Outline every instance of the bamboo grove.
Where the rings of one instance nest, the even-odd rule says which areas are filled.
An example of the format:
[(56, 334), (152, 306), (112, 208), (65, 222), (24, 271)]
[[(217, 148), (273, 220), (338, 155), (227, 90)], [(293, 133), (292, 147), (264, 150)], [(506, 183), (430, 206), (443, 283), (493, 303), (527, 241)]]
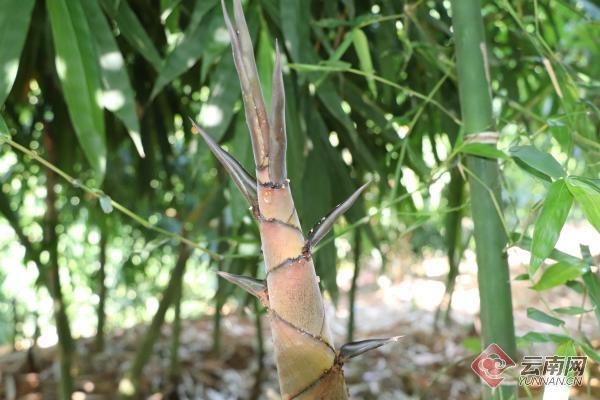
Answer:
[[(600, 362), (595, 330), (600, 322), (600, 286), (595, 233), (600, 231), (600, 166), (598, 80), (598, 8), (588, 1), (364, 0), (325, 2), (298, 0), (1, 0), (0, 9), (0, 350), (14, 348), (8, 358), (0, 353), (0, 393), (22, 374), (41, 377), (41, 388), (63, 400), (70, 399), (92, 375), (110, 373), (109, 398), (136, 399), (156, 393), (172, 398), (189, 383), (189, 329), (199, 320), (207, 324), (193, 333), (203, 350), (193, 355), (196, 367), (228, 361), (230, 320), (238, 317), (254, 333), (244, 338), (251, 346), (254, 385), (222, 394), (255, 399), (278, 387), (283, 399), (340, 399), (376, 396), (361, 382), (374, 360), (390, 363), (384, 386), (416, 398), (432, 398), (434, 390), (445, 392), (462, 363), (425, 368), (412, 363), (410, 354), (432, 340), (430, 351), (441, 354), (445, 328), (466, 340), (451, 344), (467, 359), (495, 342), (515, 360), (541, 343), (563, 356), (586, 356), (590, 362)], [(424, 333), (419, 323), (371, 333), (363, 304), (375, 291), (394, 298), (394, 311), (376, 317), (384, 322), (418, 315), (419, 322), (432, 320)], [(468, 370), (458, 396), (503, 399), (530, 395), (512, 384), (492, 390)], [(417, 296), (397, 289), (420, 279), (435, 281), (430, 293), (418, 293), (438, 302), (426, 311), (414, 300)], [(465, 321), (465, 304), (457, 296), (472, 275), (478, 305)], [(37, 361), (47, 343), (55, 343), (51, 369)], [(575, 225), (592, 233), (567, 238), (576, 243), (567, 255), (563, 242)], [(107, 372), (97, 360), (114, 363), (114, 350), (127, 360)], [(14, 356), (23, 362), (4, 371), (5, 360)], [(516, 251), (528, 252), (523, 265), (514, 265)], [(537, 300), (523, 307), (524, 291)], [(425, 388), (419, 385), (418, 372), (427, 375)], [(423, 260), (437, 260), (433, 273)], [(119, 347), (134, 332), (133, 345)], [(357, 360), (350, 359), (387, 344)]]

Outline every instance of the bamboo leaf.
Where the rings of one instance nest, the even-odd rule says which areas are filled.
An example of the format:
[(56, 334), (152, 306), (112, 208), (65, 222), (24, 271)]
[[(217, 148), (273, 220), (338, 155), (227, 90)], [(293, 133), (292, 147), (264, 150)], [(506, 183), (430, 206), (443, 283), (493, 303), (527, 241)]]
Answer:
[(273, 42), (266, 21), (262, 17), (258, 36), (257, 55), (256, 59), (259, 78), (260, 80), (266, 107), (268, 110), (271, 103), (272, 89), (274, 81), (274, 60), (273, 56), (274, 52)]
[(532, 286), (532, 289), (539, 291), (549, 289), (566, 283), (579, 277), (587, 271), (587, 267), (582, 264), (572, 264), (562, 261), (552, 265), (547, 269), (544, 272), (537, 283)]
[(531, 331), (518, 338), (520, 342), (531, 343), (546, 343), (550, 342), (559, 343), (559, 344), (569, 340), (571, 340), (571, 338), (565, 335), (533, 331)]
[[(595, 314), (598, 322), (600, 325), (600, 280), (596, 274), (589, 268), (583, 275), (582, 277), (590, 298), (595, 307)], [(592, 256), (588, 245), (580, 245), (581, 252), (583, 257), (585, 261), (588, 266), (594, 266), (594, 260)]]
[(0, 14), (0, 106), (4, 103), (13, 86), (19, 66), (20, 57), (30, 24), (31, 16), (35, 0), (2, 0), (0, 7), (2, 11)]
[[(304, 174), (302, 177), (301, 188), (297, 192), (301, 199), (302, 208), (300, 214), (302, 226), (309, 226), (319, 220), (321, 216), (328, 212), (328, 204), (335, 204), (332, 198), (332, 192), (333, 182), (330, 175), (322, 172), (322, 165), (327, 162), (327, 157), (323, 151), (322, 146), (315, 146), (308, 154)], [(338, 290), (336, 278), (336, 261), (337, 253), (335, 247), (331, 245), (327, 245), (321, 247), (313, 256), (315, 264), (316, 272), (320, 279), (320, 284), (331, 296), (335, 303), (338, 297)], [(307, 131), (311, 134), (314, 132), (320, 132), (320, 118), (315, 118), (307, 121)], [(315, 197), (319, 199), (319, 203), (314, 201)]]
[(369, 89), (374, 98), (377, 97), (377, 87), (373, 77), (374, 71), (373, 64), (369, 48), (369, 42), (366, 35), (362, 30), (357, 28), (352, 31), (352, 35), (353, 45), (358, 57), (361, 70), (367, 75), (366, 78)]
[(155, 70), (159, 71), (161, 69), (162, 61), (161, 57), (155, 46), (134, 12), (130, 7), (127, 1), (100, 0), (102, 6), (105, 10), (117, 23), (120, 32), (133, 48), (153, 66)]
[[(154, 98), (163, 88), (176, 78), (193, 66), (198, 60), (203, 52), (209, 25), (204, 22), (206, 14), (217, 4), (216, 0), (197, 1), (191, 17), (191, 21), (185, 31), (184, 36), (180, 43), (167, 55), (163, 65), (160, 69), (159, 74), (155, 82), (150, 98)], [(215, 12), (214, 18), (221, 18)]]
[(575, 198), (582, 210), (588, 221), (600, 232), (600, 181), (598, 180), (575, 176), (570, 176), (566, 178), (566, 182), (568, 189)]
[(530, 319), (547, 324), (555, 326), (560, 326), (566, 324), (563, 320), (553, 317), (542, 311), (533, 307), (529, 307), (527, 310), (527, 315)]
[(592, 303), (595, 307), (595, 311), (596, 319), (600, 325), (600, 280), (597, 275), (592, 272), (591, 270), (587, 270), (582, 276), (584, 284), (588, 291), (588, 293)]
[(136, 111), (135, 94), (131, 86), (124, 59), (119, 49), (108, 24), (99, 5), (96, 0), (85, 0), (83, 8), (86, 14), (87, 20), (93, 35), (97, 59), (99, 60), (103, 89), (102, 104), (105, 108), (114, 113), (123, 122), (138, 153), (141, 157), (145, 157), (144, 151), (141, 140), (139, 120)]
[(508, 157), (504, 152), (496, 148), (496, 147), (481, 143), (468, 143), (461, 147), (461, 152), (482, 157), (494, 159), (507, 159)]
[(192, 120), (190, 120), (194, 128), (202, 137), (208, 145), (212, 152), (229, 174), (238, 188), (251, 206), (254, 207), (258, 207), (256, 181), (256, 179), (251, 176), (231, 155), (224, 150), (201, 128)]
[(336, 221), (344, 212), (350, 208), (370, 183), (369, 181), (359, 188), (345, 201), (337, 206), (325, 217), (321, 219), (318, 224), (309, 231), (306, 246), (307, 249), (315, 246), (331, 229)]
[(340, 358), (345, 361), (358, 356), (366, 352), (380, 347), (387, 344), (399, 341), (403, 336), (395, 336), (395, 337), (376, 339), (370, 339), (348, 343), (343, 345), (339, 350)]
[(552, 135), (560, 145), (562, 149), (565, 153), (570, 153), (573, 145), (573, 139), (569, 130), (569, 129), (564, 122), (558, 119), (548, 119), (547, 121), (550, 131)]
[(302, 0), (291, 0), (284, 2), (280, 2), (280, 12), (283, 35), (286, 39), (285, 44), (293, 60), (298, 63), (303, 62), (309, 62), (314, 60), (310, 47), (310, 25), (305, 22), (310, 20), (310, 3)]
[(573, 306), (567, 306), (569, 307), (564, 307), (554, 308), (553, 311), (560, 314), (567, 315), (578, 315), (587, 313), (593, 311), (593, 309), (585, 309), (581, 307)]
[(600, 364), (600, 353), (598, 352), (592, 347), (585, 343), (580, 343), (581, 348), (585, 354), (597, 363)]
[(106, 144), (103, 112), (98, 102), (97, 96), (100, 92), (100, 77), (91, 33), (83, 9), (81, 2), (64, 0), (49, 0), (47, 4), (56, 54), (55, 62), (58, 75), (61, 82), (67, 107), (79, 141), (83, 151), (95, 172), (99, 182), (103, 181), (106, 165)]
[(518, 281), (525, 281), (529, 280), (529, 274), (527, 273), (522, 273), (524, 274), (520, 274), (513, 279), (513, 280)]
[(532, 278), (535, 273), (554, 248), (572, 205), (573, 197), (569, 191), (564, 180), (561, 179), (551, 184), (547, 194), (540, 214), (536, 221), (532, 240), (529, 274)]
[(511, 157), (521, 162), (517, 164), (522, 167), (526, 166), (525, 170), (547, 180), (551, 177), (555, 179), (560, 179), (566, 175), (561, 165), (548, 153), (543, 152), (530, 145), (524, 146), (515, 146), (510, 148), (509, 151)]

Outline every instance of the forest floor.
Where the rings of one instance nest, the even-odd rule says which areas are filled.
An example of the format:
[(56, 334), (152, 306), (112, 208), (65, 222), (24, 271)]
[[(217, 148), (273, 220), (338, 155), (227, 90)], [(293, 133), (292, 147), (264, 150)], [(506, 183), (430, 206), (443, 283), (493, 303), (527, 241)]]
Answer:
[[(379, 276), (375, 263), (366, 262), (359, 279), (360, 289), (356, 305), (356, 324), (355, 339), (404, 335), (400, 341), (378, 349), (348, 362), (344, 368), (351, 395), (353, 399), (475, 399), (479, 397), (481, 388), (477, 377), (470, 368), (478, 341), (478, 300), (474, 254), (468, 250), (463, 260), (454, 295), (451, 323), (434, 328), (435, 313), (443, 295), (447, 261), (442, 254), (429, 254), (419, 260), (407, 256), (390, 265), (389, 278)], [(221, 351), (217, 353), (212, 350), (212, 317), (183, 321), (180, 351), (181, 370), (176, 383), (168, 377), (169, 362), (170, 326), (164, 326), (153, 356), (146, 368), (142, 383), (143, 398), (154, 400), (169, 399), (251, 399), (270, 400), (279, 398), (276, 370), (273, 361), (268, 324), (264, 319), (265, 354), (260, 369), (257, 355), (255, 323), (252, 313), (226, 312), (222, 321)], [(101, 353), (93, 352), (93, 339), (77, 340), (77, 372), (75, 400), (101, 400), (114, 398), (119, 376), (128, 368), (145, 327), (139, 326), (112, 333), (107, 339), (107, 349)], [(0, 399), (56, 399), (55, 373), (57, 368), (55, 347), (0, 354)], [(568, 289), (562, 288), (544, 292), (543, 297), (528, 288), (528, 282), (514, 281), (512, 285), (516, 331), (519, 336), (531, 331), (565, 333), (559, 329), (528, 319), (526, 309), (533, 306), (537, 308), (579, 306), (580, 296)], [(337, 343), (344, 343), (348, 316), (347, 299), (350, 273), (343, 268), (338, 278), (341, 294), (337, 308), (328, 306)], [(600, 367), (589, 360), (584, 386), (571, 389), (571, 399), (600, 399)], [(566, 318), (565, 328), (574, 334), (579, 330), (591, 338), (596, 349), (600, 348), (600, 337), (597, 322), (591, 312), (580, 318)], [(528, 261), (528, 253), (513, 248), (508, 252), (512, 278), (522, 273)], [(521, 349), (520, 355), (552, 355), (556, 347), (550, 342)], [(586, 237), (587, 227), (571, 226), (568, 237)], [(541, 389), (530, 387), (533, 398), (541, 398)], [(559, 248), (577, 255), (576, 249), (559, 243)], [(523, 390), (520, 397), (529, 398)], [(598, 254), (600, 248), (593, 249), (593, 254)]]

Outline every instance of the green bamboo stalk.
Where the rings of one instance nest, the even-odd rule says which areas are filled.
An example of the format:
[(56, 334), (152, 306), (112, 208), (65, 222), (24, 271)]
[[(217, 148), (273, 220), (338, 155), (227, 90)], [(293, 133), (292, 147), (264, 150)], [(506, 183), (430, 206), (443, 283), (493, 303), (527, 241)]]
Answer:
[(180, 370), (179, 357), (179, 353), (181, 329), (181, 305), (183, 294), (183, 285), (179, 285), (177, 293), (175, 294), (174, 307), (174, 314), (171, 331), (170, 361), (169, 374), (170, 379), (173, 384), (177, 384), (179, 380)]
[(171, 305), (180, 289), (188, 258), (191, 254), (190, 248), (184, 244), (180, 244), (178, 258), (176, 264), (171, 273), (171, 277), (167, 286), (163, 292), (163, 296), (159, 303), (159, 307), (145, 333), (131, 366), (119, 383), (118, 392), (118, 400), (130, 400), (138, 398), (139, 394), (139, 384), (143, 369), (152, 355), (152, 350), (156, 341), (160, 334), (160, 330), (164, 322), (165, 316), (168, 309)]
[[(56, 194), (55, 190), (56, 174), (48, 169), (46, 177), (46, 212), (44, 216), (44, 245), (49, 254), (47, 284), (53, 303), (53, 308), (58, 340), (58, 345), (60, 365), (59, 390), (59, 400), (70, 400), (73, 389), (72, 362), (74, 347), (68, 316), (66, 310), (67, 305), (63, 297), (60, 279), (58, 249), (58, 237), (56, 229), (58, 225), (58, 212), (56, 208)], [(46, 130), (43, 136), (44, 146), (51, 162), (56, 160), (56, 150), (50, 133)]]
[(98, 283), (98, 294), (99, 300), (97, 310), (97, 330), (95, 340), (95, 345), (96, 351), (101, 352), (104, 350), (105, 340), (105, 326), (106, 316), (105, 309), (107, 289), (105, 281), (106, 279), (106, 273), (105, 269), (106, 265), (107, 236), (108, 236), (105, 219), (101, 219), (101, 228), (99, 248), (99, 258)]
[(445, 222), (445, 240), (449, 269), (444, 296), (435, 317), (436, 330), (440, 316), (446, 325), (449, 323), (453, 293), (457, 276), (458, 276), (462, 245), (461, 241), (462, 237), (462, 232), (461, 225), (463, 210), (459, 207), (463, 203), (464, 189), (464, 181), (457, 166), (450, 170), (450, 180), (447, 197), (448, 203), (448, 208), (453, 210), (446, 215)]
[(11, 338), (11, 347), (13, 351), (17, 351), (16, 345), (18, 334), (19, 317), (17, 307), (17, 302), (16, 298), (12, 298), (11, 301), (11, 306), (13, 321), (13, 328)]
[(349, 315), (346, 340), (349, 342), (353, 341), (355, 321), (355, 303), (357, 284), (358, 277), (360, 273), (361, 242), (361, 229), (357, 228), (354, 233), (354, 266), (349, 295)]
[[(482, 328), (482, 339), (484, 347), (496, 342), (511, 358), (516, 359), (516, 350), (510, 281), (506, 251), (507, 237), (498, 211), (495, 206), (501, 199), (501, 183), (500, 174), (496, 160), (467, 155), (467, 166), (473, 173), (469, 178), (472, 217), (474, 224), (474, 234), (478, 267), (478, 278), (480, 297), (480, 313)], [(491, 103), (489, 75), (480, 0), (452, 0), (452, 16), (456, 51), (459, 87), (459, 93), (465, 140), (476, 140), (474, 136), (481, 132), (495, 131)], [(484, 389), (484, 397), (492, 399), (507, 399), (516, 398), (516, 388), (512, 386), (500, 386), (499, 390), (491, 391), (487, 388)]]

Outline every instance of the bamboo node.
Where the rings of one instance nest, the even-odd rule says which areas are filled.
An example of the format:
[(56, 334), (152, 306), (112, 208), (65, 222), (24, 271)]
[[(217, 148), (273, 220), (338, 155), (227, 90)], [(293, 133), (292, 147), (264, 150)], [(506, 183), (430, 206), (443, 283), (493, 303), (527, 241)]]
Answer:
[(464, 139), (464, 144), (472, 143), (476, 143), (496, 145), (499, 139), (499, 133), (495, 131), (485, 131), (481, 132), (477, 132), (472, 134), (468, 134)]

